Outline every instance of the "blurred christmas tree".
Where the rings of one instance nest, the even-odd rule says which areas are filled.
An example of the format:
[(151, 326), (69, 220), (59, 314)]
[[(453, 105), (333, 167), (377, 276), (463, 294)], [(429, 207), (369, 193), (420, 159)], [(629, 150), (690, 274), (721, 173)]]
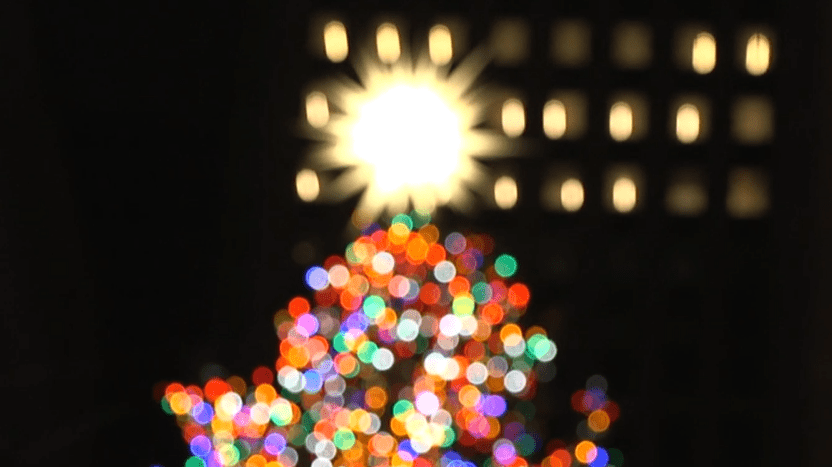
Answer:
[(171, 382), (159, 396), (163, 410), (175, 416), (193, 455), (185, 462), (186, 467), (244, 466), (249, 467), (339, 466), (446, 467), (525, 467), (536, 457), (541, 467), (566, 467), (578, 462), (594, 467), (621, 466), (621, 452), (596, 444), (618, 415), (618, 406), (606, 397), (606, 381), (597, 375), (572, 396), (571, 407), (587, 417), (578, 425), (579, 442), (543, 442), (535, 430), (533, 401), (539, 382), (552, 380), (557, 346), (538, 325), (524, 330), (516, 323), (530, 301), (530, 291), (524, 283), (511, 281), (518, 268), (516, 259), (508, 254), (495, 255), (493, 239), (487, 235), (451, 233), (443, 238), (427, 216), (416, 213), (396, 216), (386, 231), (375, 225), (346, 247), (345, 256), (332, 256), (306, 272), (305, 283), (314, 293), (314, 301), (297, 296), (273, 318), (280, 345), (274, 368), (255, 368), (250, 384), (238, 376), (211, 379), (202, 387)]

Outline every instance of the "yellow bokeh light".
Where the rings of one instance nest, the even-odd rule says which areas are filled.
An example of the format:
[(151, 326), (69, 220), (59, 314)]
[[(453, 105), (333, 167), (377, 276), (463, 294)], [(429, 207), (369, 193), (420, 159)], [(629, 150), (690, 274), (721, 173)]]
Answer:
[(450, 62), (453, 56), (453, 45), (451, 31), (447, 26), (440, 24), (432, 27), (429, 33), (429, 52), (432, 62), (437, 65), (444, 65)]
[(746, 48), (746, 53), (745, 66), (749, 74), (756, 76), (762, 75), (768, 70), (770, 62), (770, 41), (764, 34), (758, 33), (754, 33), (748, 40)]
[(598, 409), (592, 412), (588, 417), (588, 424), (589, 428), (595, 432), (602, 432), (608, 429), (611, 423), (609, 415), (603, 410)]
[(692, 52), (692, 67), (698, 74), (705, 74), (709, 73), (714, 69), (716, 61), (716, 42), (714, 36), (707, 32), (701, 32), (693, 39)]
[(393, 23), (383, 23), (378, 27), (376, 35), (376, 42), (378, 57), (384, 63), (391, 64), (397, 61), (401, 54), (401, 48), (398, 28)]
[(595, 444), (590, 441), (584, 440), (577, 444), (575, 448), (575, 456), (578, 461), (585, 464), (589, 464), (594, 460), (597, 455), (597, 448)]
[(516, 137), (521, 135), (525, 129), (525, 112), (523, 104), (519, 99), (512, 98), (505, 101), (502, 108), (501, 118), (503, 130), (506, 135), (510, 137)]
[(637, 201), (637, 188), (634, 181), (627, 177), (620, 177), (614, 182), (612, 195), (613, 205), (616, 211), (623, 213), (627, 213), (631, 211), (635, 208)]
[(615, 141), (624, 141), (630, 138), (633, 132), (633, 114), (631, 106), (624, 102), (617, 102), (611, 108), (609, 120), (609, 126), (610, 134)]
[(320, 128), (324, 126), (328, 123), (330, 117), (328, 104), (326, 96), (322, 93), (318, 91), (314, 91), (307, 95), (306, 102), (306, 114), (308, 123), (315, 128)]
[(563, 102), (554, 99), (549, 101), (544, 105), (543, 116), (543, 126), (544, 132), (549, 139), (559, 139), (565, 135), (567, 128), (567, 117), (566, 108)]
[(560, 194), (561, 203), (565, 211), (573, 212), (578, 211), (582, 206), (584, 202), (584, 191), (583, 186), (579, 180), (573, 178), (567, 180), (562, 184)]
[(494, 186), (494, 196), (497, 206), (503, 209), (510, 209), (517, 203), (518, 193), (516, 181), (511, 177), (507, 176), (503, 176), (498, 178)]
[(318, 197), (320, 190), (319, 180), (317, 174), (313, 171), (309, 169), (304, 169), (299, 171), (296, 177), (296, 187), (299, 198), (306, 202), (314, 201)]
[(700, 131), (700, 114), (698, 108), (691, 104), (684, 104), (678, 109), (676, 119), (676, 134), (679, 141), (683, 143), (692, 143), (699, 137)]
[(348, 55), (349, 50), (347, 32), (344, 24), (338, 21), (331, 21), (324, 26), (324, 47), (325, 53), (328, 59), (333, 62), (342, 62)]

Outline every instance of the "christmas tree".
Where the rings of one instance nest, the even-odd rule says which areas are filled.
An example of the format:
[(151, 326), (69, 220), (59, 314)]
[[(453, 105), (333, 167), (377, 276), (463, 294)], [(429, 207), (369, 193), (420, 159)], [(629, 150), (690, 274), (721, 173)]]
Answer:
[(273, 367), (255, 368), (249, 381), (237, 376), (209, 379), (203, 386), (169, 383), (160, 397), (161, 408), (175, 416), (192, 454), (185, 467), (243, 466), (248, 467), (340, 466), (445, 467), (565, 467), (578, 463), (594, 467), (621, 466), (621, 451), (603, 448), (597, 441), (619, 415), (618, 406), (606, 396), (606, 381), (598, 375), (589, 379), (586, 389), (573, 393), (571, 408), (587, 417), (579, 425), (577, 442), (544, 442), (534, 428), (534, 399), (540, 383), (552, 380), (557, 346), (538, 325), (524, 330), (517, 324), (530, 302), (530, 289), (514, 278), (519, 266), (514, 256), (496, 251), (493, 239), (486, 235), (452, 232), (443, 237), (426, 215), (416, 213), (394, 217), (388, 230), (374, 224), (347, 246), (343, 256), (330, 256), (322, 265), (310, 267), (304, 280), (314, 297), (295, 297), (273, 317), (280, 352)]

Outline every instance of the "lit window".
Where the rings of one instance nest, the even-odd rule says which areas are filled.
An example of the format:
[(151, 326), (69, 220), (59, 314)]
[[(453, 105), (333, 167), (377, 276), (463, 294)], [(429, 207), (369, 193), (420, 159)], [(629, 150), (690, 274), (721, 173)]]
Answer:
[(498, 65), (516, 65), (527, 59), (529, 48), (529, 28), (525, 21), (521, 19), (503, 19), (495, 22), (491, 32), (490, 43), (491, 49), (494, 55), (494, 63)]
[(549, 100), (543, 110), (543, 130), (547, 137), (555, 139), (559, 138), (574, 139), (584, 136), (586, 129), (586, 98), (581, 92), (570, 90), (559, 90), (552, 93)]
[(504, 133), (508, 136), (513, 137), (521, 136), (525, 129), (525, 112), (523, 104), (520, 100), (512, 98), (505, 101), (502, 108), (502, 125)]
[(331, 21), (324, 26), (324, 43), (325, 53), (328, 59), (334, 62), (340, 62), (347, 58), (349, 48), (348, 43), (347, 32), (344, 24), (338, 21)]
[(617, 102), (612, 107), (610, 112), (609, 123), (610, 135), (617, 141), (624, 141), (631, 137), (633, 132), (633, 115), (632, 108), (626, 102)]
[(439, 24), (432, 27), (429, 33), (429, 52), (431, 60), (437, 65), (444, 65), (450, 62), (453, 56), (453, 47), (451, 31), (447, 26)]
[(299, 171), (296, 177), (296, 187), (299, 198), (306, 202), (314, 201), (318, 197), (320, 190), (319, 182), (317, 174), (313, 171), (308, 169), (304, 169)]
[(585, 22), (578, 20), (567, 20), (558, 22), (552, 27), (551, 44), (551, 51), (553, 60), (560, 65), (575, 67), (585, 65), (589, 60), (591, 52), (591, 34), (589, 26)]
[(330, 116), (327, 99), (325, 95), (317, 90), (307, 95), (306, 102), (306, 114), (308, 123), (315, 128), (321, 128), (327, 124)]
[(619, 66), (625, 68), (643, 68), (649, 65), (652, 56), (651, 37), (650, 29), (644, 24), (633, 22), (626, 22), (616, 26), (612, 33), (611, 56), (614, 62)]
[(399, 59), (401, 52), (401, 47), (400, 43), (399, 32), (396, 26), (390, 23), (383, 23), (378, 27), (376, 37), (377, 52), (380, 60), (384, 63), (390, 64), (395, 62)]
[(770, 63), (771, 48), (769, 39), (763, 33), (755, 33), (749, 37), (746, 48), (745, 61), (745, 67), (749, 74), (756, 76), (762, 75), (768, 70)]
[(773, 111), (771, 103), (767, 98), (759, 96), (749, 96), (747, 97), (738, 98), (734, 105), (732, 119), (732, 132), (734, 137), (743, 144), (761, 144), (769, 141), (773, 134)]
[(560, 191), (560, 198), (563, 209), (570, 212), (578, 211), (582, 206), (584, 202), (584, 189), (582, 184), (578, 179), (570, 178), (563, 182)]
[(695, 105), (689, 104), (685, 104), (678, 108), (676, 119), (676, 134), (679, 141), (683, 143), (692, 143), (699, 137), (700, 131), (700, 114), (699, 110)]
[(518, 192), (516, 181), (512, 177), (506, 176), (502, 176), (495, 182), (494, 189), (494, 195), (495, 201), (498, 207), (505, 210), (514, 207), (517, 202)]
[(612, 200), (614, 209), (621, 213), (626, 213), (630, 212), (635, 208), (637, 201), (637, 190), (635, 182), (630, 177), (622, 176), (615, 180), (612, 190)]
[(702, 182), (701, 172), (690, 170), (682, 170), (671, 176), (671, 180), (668, 187), (665, 200), (667, 210), (673, 214), (683, 216), (695, 216), (704, 212), (707, 208), (707, 193), (706, 188)]
[(695, 71), (700, 74), (705, 74), (709, 73), (714, 69), (716, 61), (716, 42), (714, 36), (707, 32), (700, 32), (694, 39), (692, 47), (692, 66)]
[(558, 100), (552, 99), (545, 104), (543, 112), (543, 126), (544, 132), (549, 139), (559, 139), (565, 135), (567, 128), (567, 116), (565, 104)]
[(729, 173), (726, 206), (729, 215), (740, 218), (752, 218), (761, 216), (767, 211), (769, 203), (767, 179), (761, 170), (749, 168), (736, 168)]

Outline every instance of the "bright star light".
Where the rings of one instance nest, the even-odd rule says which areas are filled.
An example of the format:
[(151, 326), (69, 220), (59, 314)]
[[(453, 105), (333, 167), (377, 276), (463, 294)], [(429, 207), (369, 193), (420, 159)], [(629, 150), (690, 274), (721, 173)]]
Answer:
[[(472, 85), (488, 61), (482, 52), (471, 53), (451, 70), (449, 65), (435, 65), (426, 54), (414, 61), (404, 52), (394, 63), (387, 64), (374, 57), (364, 56), (356, 61), (355, 70), (360, 82), (345, 77), (319, 88), (329, 101), (317, 117), (308, 109), (320, 107), (320, 102), (308, 100), (307, 110), (308, 134), (318, 142), (309, 153), (305, 166), (315, 171), (337, 174), (327, 183), (322, 183), (320, 200), (338, 201), (364, 190), (353, 217), (358, 224), (366, 224), (378, 218), (385, 210), (391, 215), (406, 211), (409, 207), (429, 213), (443, 204), (464, 212), (473, 206), (473, 191), (488, 197), (488, 171), (479, 159), (507, 154), (508, 138), (496, 131), (477, 127), (485, 120), (487, 92)], [(312, 98), (319, 100), (321, 95), (312, 93)]]
[(364, 105), (352, 130), (353, 148), (356, 156), (374, 168), (374, 182), (384, 195), (404, 186), (417, 187), (442, 187), (455, 172), (459, 165), (461, 142), (459, 123), (456, 115), (432, 89), (400, 85), (391, 89)]

